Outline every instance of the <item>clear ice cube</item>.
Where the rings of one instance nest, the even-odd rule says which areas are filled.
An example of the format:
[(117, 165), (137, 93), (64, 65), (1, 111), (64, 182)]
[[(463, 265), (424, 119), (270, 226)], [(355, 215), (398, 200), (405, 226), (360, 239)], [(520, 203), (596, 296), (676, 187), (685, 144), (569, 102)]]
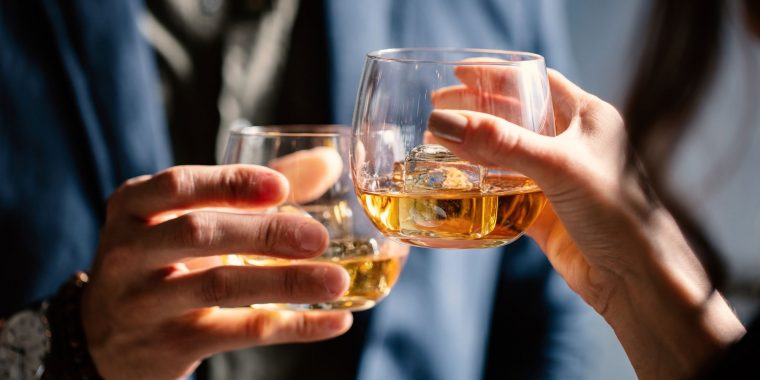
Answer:
[(468, 191), (476, 191), (480, 189), (482, 169), (478, 166), (461, 159), (444, 147), (436, 144), (423, 144), (412, 149), (405, 159), (403, 172), (404, 178), (404, 192), (423, 192), (447, 190)]
[(343, 259), (353, 257), (362, 257), (373, 256), (379, 254), (378, 242), (373, 238), (347, 238), (343, 239), (331, 240), (329, 246), (322, 256), (326, 258), (335, 259)]
[(391, 178), (391, 190), (396, 191), (400, 191), (404, 189), (405, 164), (403, 161), (398, 161), (393, 163), (393, 172)]

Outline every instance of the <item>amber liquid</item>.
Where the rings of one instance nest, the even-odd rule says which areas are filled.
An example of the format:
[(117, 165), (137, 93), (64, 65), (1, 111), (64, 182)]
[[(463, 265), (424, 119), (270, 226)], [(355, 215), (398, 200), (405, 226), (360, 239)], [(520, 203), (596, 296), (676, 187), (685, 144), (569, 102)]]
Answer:
[(492, 247), (506, 244), (521, 236), (539, 215), (546, 202), (544, 194), (532, 181), (528, 181), (516, 188), (491, 193), (452, 191), (434, 191), (419, 193), (381, 192), (370, 192), (357, 190), (361, 204), (376, 227), (384, 234), (402, 242), (419, 246), (447, 248), (469, 248)]
[[(331, 310), (339, 309), (356, 311), (370, 308), (389, 294), (400, 274), (407, 256), (393, 256), (378, 254), (367, 254), (366, 250), (343, 251), (339, 257), (322, 257), (299, 261), (320, 262), (330, 262), (341, 266), (348, 272), (350, 279), (348, 290), (336, 301), (314, 304), (276, 304), (252, 305), (256, 308), (269, 309), (298, 309)], [(239, 255), (238, 257), (247, 265), (268, 266), (292, 265), (300, 260), (288, 260), (255, 255)]]

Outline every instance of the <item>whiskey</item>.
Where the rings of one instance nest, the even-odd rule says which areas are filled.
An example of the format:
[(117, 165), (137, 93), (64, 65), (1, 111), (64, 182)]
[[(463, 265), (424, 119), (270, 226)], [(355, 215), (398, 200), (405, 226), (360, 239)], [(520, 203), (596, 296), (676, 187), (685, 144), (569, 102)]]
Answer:
[(518, 186), (501, 186), (490, 192), (450, 190), (441, 190), (421, 192), (373, 192), (357, 189), (360, 201), (367, 214), (377, 228), (384, 234), (402, 242), (425, 247), (464, 248), (492, 247), (506, 244), (518, 238), (530, 226), (540, 213), (546, 201), (544, 194), (531, 180), (524, 179)]
[(358, 198), (370, 220), (383, 234), (401, 242), (426, 247), (451, 248), (469, 248), (492, 247), (506, 244), (520, 237), (539, 215), (546, 201), (544, 194), (531, 178), (501, 170), (479, 166), (463, 160), (441, 145), (431, 144), (421, 144), (410, 150), (404, 160), (395, 162), (389, 175), (370, 178), (355, 188)]
[(489, 194), (453, 192), (445, 192), (421, 194), (360, 192), (361, 202), (373, 224), (384, 234), (402, 242), (426, 247), (465, 248), (493, 247), (506, 244), (521, 236), (537, 217), (545, 204), (545, 196), (541, 190), (507, 194)]
[(339, 265), (348, 272), (350, 279), (348, 290), (338, 299), (334, 301), (316, 304), (273, 304), (251, 305), (255, 308), (270, 309), (289, 309), (334, 310), (339, 309), (356, 311), (369, 309), (389, 294), (400, 274), (406, 259), (405, 255), (384, 254), (378, 250), (374, 239), (362, 239), (358, 240), (344, 239), (336, 241), (331, 241), (330, 248), (321, 256), (316, 258), (303, 260), (289, 260), (257, 255), (237, 255), (235, 259), (227, 261), (230, 263), (241, 262), (248, 265), (271, 266), (291, 265), (301, 262), (327, 262)]

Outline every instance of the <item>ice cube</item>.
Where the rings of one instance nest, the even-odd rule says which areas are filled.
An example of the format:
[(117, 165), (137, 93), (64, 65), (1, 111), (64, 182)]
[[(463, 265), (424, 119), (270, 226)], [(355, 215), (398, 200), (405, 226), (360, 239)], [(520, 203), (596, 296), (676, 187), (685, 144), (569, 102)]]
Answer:
[(349, 204), (344, 199), (336, 202), (316, 205), (315, 204), (302, 206), (308, 213), (313, 218), (321, 223), (326, 228), (331, 239), (339, 239), (353, 234), (353, 228), (354, 224), (353, 217), (353, 213)]
[(469, 191), (476, 191), (480, 189), (482, 169), (478, 166), (460, 159), (443, 146), (434, 144), (423, 144), (412, 149), (406, 157), (404, 165), (404, 191), (409, 192), (421, 192), (446, 190)]
[(391, 178), (392, 190), (402, 190), (404, 187), (404, 183), (405, 163), (401, 161), (398, 161), (393, 163), (393, 172)]
[(343, 239), (331, 240), (328, 249), (323, 253), (322, 257), (333, 259), (343, 259), (353, 257), (373, 256), (378, 254), (379, 252), (377, 241), (373, 238), (347, 238)]

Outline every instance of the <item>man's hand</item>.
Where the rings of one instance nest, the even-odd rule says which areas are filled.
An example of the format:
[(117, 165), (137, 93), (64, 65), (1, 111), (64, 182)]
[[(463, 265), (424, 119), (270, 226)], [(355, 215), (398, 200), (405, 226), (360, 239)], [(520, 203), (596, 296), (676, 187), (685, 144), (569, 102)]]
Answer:
[[(218, 352), (258, 345), (321, 340), (343, 334), (350, 326), (352, 319), (349, 312), (274, 312), (254, 310), (245, 306), (257, 303), (315, 303), (335, 299), (345, 291), (349, 281), (347, 273), (338, 266), (312, 263), (281, 267), (216, 266), (191, 270), (182, 263), (188, 259), (240, 252), (296, 259), (320, 255), (329, 244), (325, 227), (307, 217), (281, 214), (245, 214), (238, 211), (271, 207), (283, 201), (288, 193), (288, 183), (282, 175), (270, 169), (246, 165), (208, 167), (175, 167), (155, 175), (138, 177), (127, 182), (112, 195), (90, 283), (83, 296), (82, 317), (90, 352), (101, 375), (110, 379), (162, 379), (179, 378), (190, 374), (203, 358)], [(226, 208), (237, 212), (224, 212)]]

